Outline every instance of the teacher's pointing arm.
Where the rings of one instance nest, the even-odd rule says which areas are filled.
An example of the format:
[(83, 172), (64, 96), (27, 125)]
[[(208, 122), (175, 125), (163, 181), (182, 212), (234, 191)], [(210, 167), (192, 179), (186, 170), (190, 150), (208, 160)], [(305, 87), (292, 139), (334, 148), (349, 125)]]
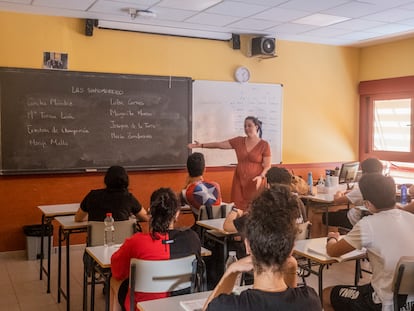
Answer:
[(226, 141), (217, 142), (201, 143), (197, 141), (196, 141), (193, 143), (188, 144), (188, 148), (191, 149), (196, 148), (200, 148), (219, 149), (233, 149), (233, 148), (228, 140), (224, 140)]

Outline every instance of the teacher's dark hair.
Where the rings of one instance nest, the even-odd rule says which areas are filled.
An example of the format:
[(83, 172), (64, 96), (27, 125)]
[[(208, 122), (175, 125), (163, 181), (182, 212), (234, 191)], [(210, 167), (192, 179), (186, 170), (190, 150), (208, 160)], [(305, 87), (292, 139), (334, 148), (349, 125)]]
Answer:
[(126, 171), (123, 167), (119, 166), (111, 166), (107, 171), (105, 176), (104, 178), (104, 182), (108, 190), (109, 189), (117, 189), (115, 190), (123, 189), (127, 189), (129, 184), (129, 179)]
[(248, 116), (245, 118), (245, 122), (247, 120), (253, 121), (252, 122), (259, 128), (257, 129), (259, 137), (262, 138), (262, 132), (263, 134), (262, 127), (262, 121), (261, 121), (256, 117), (252, 116)]
[(169, 188), (159, 188), (152, 193), (150, 200), (150, 229), (151, 235), (154, 240), (159, 238), (158, 234), (163, 234), (167, 233), (169, 226), (171, 222), (175, 216), (179, 208), (178, 200), (175, 193)]

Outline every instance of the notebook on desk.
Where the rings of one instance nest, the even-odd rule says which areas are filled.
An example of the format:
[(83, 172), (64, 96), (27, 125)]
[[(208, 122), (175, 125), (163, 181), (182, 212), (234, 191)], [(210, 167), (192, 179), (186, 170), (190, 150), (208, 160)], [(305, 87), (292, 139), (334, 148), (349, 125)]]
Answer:
[(355, 258), (364, 255), (366, 252), (365, 248), (360, 250), (356, 249), (343, 255), (339, 257), (332, 257), (327, 254), (326, 249), (326, 244), (318, 243), (312, 243), (308, 245), (308, 250), (309, 252), (313, 252), (316, 254), (321, 255), (327, 258), (328, 259), (332, 259), (337, 261), (340, 262)]
[(201, 311), (203, 308), (205, 301), (206, 303), (207, 298), (202, 298), (198, 299), (184, 301), (180, 301), (180, 305), (184, 310), (189, 311)]

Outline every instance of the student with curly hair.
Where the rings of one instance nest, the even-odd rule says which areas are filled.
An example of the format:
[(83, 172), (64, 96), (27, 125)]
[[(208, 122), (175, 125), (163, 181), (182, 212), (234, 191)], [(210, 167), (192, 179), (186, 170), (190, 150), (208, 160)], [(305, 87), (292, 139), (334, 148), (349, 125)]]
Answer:
[[(287, 285), (284, 278), (286, 273), (296, 273), (296, 271), (290, 271), (287, 263), (292, 253), (297, 230), (295, 222), (294, 207), (297, 203), (287, 186), (277, 186), (264, 191), (252, 203), (251, 209), (247, 219), (245, 245), (250, 255), (235, 262), (226, 270), (220, 281), (207, 300), (204, 309), (209, 311), (220, 310), (238, 310), (242, 311), (261, 310), (322, 310), (319, 298), (314, 290), (306, 286), (293, 288)], [(254, 276), (253, 288), (244, 291), (237, 295), (232, 294), (234, 283), (239, 273), (245, 272), (253, 270)]]
[[(137, 233), (131, 237), (126, 239), (118, 251), (113, 254), (111, 260), (111, 269), (112, 273), (111, 284), (112, 295), (114, 296), (119, 286), (118, 297), (120, 305), (124, 307), (124, 310), (129, 310), (129, 306), (128, 279), (129, 275), (130, 259), (134, 258), (150, 260), (164, 260), (184, 257), (193, 254), (200, 255), (201, 245), (200, 241), (196, 233), (189, 229), (183, 230), (175, 229), (174, 225), (180, 213), (180, 207), (175, 193), (169, 188), (160, 188), (151, 194), (149, 233)], [(169, 293), (149, 293), (135, 292), (135, 302), (167, 297)], [(180, 291), (180, 293), (189, 293), (189, 288), (188, 291)]]

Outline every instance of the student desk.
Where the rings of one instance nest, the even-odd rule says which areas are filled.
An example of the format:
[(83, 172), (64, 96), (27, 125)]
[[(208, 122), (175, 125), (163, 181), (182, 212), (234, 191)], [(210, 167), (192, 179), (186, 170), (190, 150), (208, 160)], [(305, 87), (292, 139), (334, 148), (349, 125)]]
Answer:
[(332, 193), (326, 193), (321, 194), (317, 193), (313, 195), (304, 195), (300, 196), (301, 199), (305, 201), (306, 209), (306, 214), (309, 215), (309, 211), (311, 208), (314, 209), (318, 209), (322, 208), (325, 213), (326, 233), (327, 234), (329, 230), (328, 220), (328, 216), (327, 212), (329, 211), (329, 207), (333, 206), (334, 204), (334, 194)]
[[(330, 264), (337, 263), (344, 261), (356, 260), (356, 266), (354, 283), (357, 285), (359, 280), (361, 270), (360, 265), (360, 260), (366, 257), (365, 251), (360, 250), (356, 250), (347, 254), (343, 255), (339, 260), (335, 258), (331, 257), (327, 255), (325, 250), (327, 238), (325, 237), (322, 238), (308, 239), (296, 241), (293, 251), (295, 255), (303, 257), (308, 260), (308, 264), (300, 264), (298, 261), (298, 265), (303, 269), (313, 274), (318, 276), (318, 289), (321, 302), (322, 302), (323, 278), (323, 269)], [(310, 263), (314, 263), (318, 267), (317, 271), (312, 269), (312, 264)]]
[(50, 225), (52, 221), (56, 216), (69, 215), (74, 215), (80, 206), (80, 203), (72, 203), (68, 204), (44, 205), (37, 206), (42, 213), (42, 218), (41, 222), (42, 226), (41, 241), (40, 266), (40, 280), (42, 280), (43, 272), (47, 275), (47, 293), (50, 293), (50, 282), (51, 260), (51, 247), (52, 243), (51, 240), (51, 236), (48, 236), (48, 258), (47, 271), (43, 265), (43, 259), (44, 255), (43, 251), (44, 243), (43, 238), (45, 234), (45, 226)]
[(207, 233), (206, 237), (216, 242), (217, 242), (223, 246), (223, 264), (225, 265), (227, 259), (228, 253), (228, 242), (236, 235), (239, 233), (235, 232), (231, 233), (224, 230), (223, 225), (226, 218), (217, 218), (215, 219), (200, 220), (195, 223), (204, 229), (211, 230), (206, 232)]
[[(108, 247), (102, 245), (98, 246), (86, 247), (86, 252), (92, 259), (94, 263), (93, 265), (94, 269), (92, 273), (91, 280), (91, 285), (90, 310), (94, 311), (95, 295), (95, 291), (96, 277), (94, 271), (103, 277), (107, 290), (105, 294), (105, 311), (109, 311), (110, 303), (110, 289), (111, 267), (111, 257), (122, 245), (119, 244)], [(202, 247), (201, 250), (201, 256), (210, 256), (212, 252)], [(84, 288), (83, 291), (84, 297), (84, 301), (87, 301), (87, 288)], [(87, 309), (86, 305), (84, 305), (84, 311), (88, 310)], [(84, 264), (84, 274), (87, 268)]]
[[(204, 291), (206, 292), (201, 292), (190, 294), (176, 296), (147, 301), (139, 302), (137, 304), (137, 308), (142, 311), (159, 311), (163, 310), (174, 311), (184, 311), (184, 308), (180, 304), (181, 301), (188, 301), (202, 299), (206, 300), (212, 291)], [(196, 311), (198, 310), (193, 310)]]
[[(58, 287), (57, 300), (59, 304), (61, 300), (61, 295), (66, 299), (67, 305), (67, 311), (70, 311), (70, 235), (74, 233), (82, 233), (87, 231), (88, 221), (79, 222), (75, 222), (73, 214), (69, 216), (59, 216), (54, 218), (59, 224), (59, 233), (58, 256)], [(61, 285), (61, 278), (62, 256), (62, 242), (66, 240), (66, 294)]]
[[(204, 292), (199, 292), (190, 294), (175, 296), (153, 300), (145, 301), (137, 303), (137, 308), (142, 311), (159, 311), (163, 310), (174, 311), (184, 311), (184, 308), (180, 304), (181, 301), (202, 300), (205, 302), (212, 291), (206, 291)], [(252, 287), (252, 285), (247, 285), (245, 286), (235, 287), (232, 292), (239, 293), (243, 291)]]

